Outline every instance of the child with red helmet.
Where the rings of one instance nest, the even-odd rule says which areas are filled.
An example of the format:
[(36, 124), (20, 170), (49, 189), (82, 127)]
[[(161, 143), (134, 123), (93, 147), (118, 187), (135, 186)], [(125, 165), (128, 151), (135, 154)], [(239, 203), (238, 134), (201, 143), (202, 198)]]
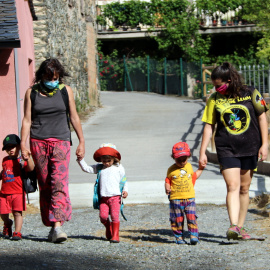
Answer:
[(195, 246), (198, 242), (198, 229), (196, 211), (195, 196), (195, 192), (194, 188), (195, 182), (200, 176), (203, 170), (203, 167), (199, 167), (199, 169), (195, 172), (193, 172), (192, 165), (188, 162), (188, 158), (191, 156), (190, 149), (187, 143), (183, 142), (178, 142), (173, 146), (171, 155), (175, 162), (167, 171), (167, 176), (165, 180), (165, 193), (169, 196), (170, 204), (170, 218), (171, 226), (173, 233), (176, 238), (176, 244), (186, 244), (183, 237), (184, 217), (186, 215), (188, 227), (188, 230), (190, 234), (190, 243)]
[(101, 163), (93, 165), (88, 166), (84, 159), (80, 160), (81, 161), (77, 160), (81, 168), (84, 172), (97, 174), (99, 172), (99, 179), (100, 185), (99, 192), (101, 199), (99, 206), (100, 214), (100, 220), (102, 224), (106, 227), (106, 237), (110, 242), (115, 243), (119, 243), (119, 230), (120, 224), (119, 215), (121, 204), (121, 196), (125, 199), (128, 195), (128, 187), (125, 181), (122, 193), (120, 189), (120, 184), (125, 178), (125, 172), (124, 168), (120, 163), (121, 157), (120, 153), (116, 149), (116, 145), (109, 143), (103, 143), (100, 147), (93, 155), (94, 160)]

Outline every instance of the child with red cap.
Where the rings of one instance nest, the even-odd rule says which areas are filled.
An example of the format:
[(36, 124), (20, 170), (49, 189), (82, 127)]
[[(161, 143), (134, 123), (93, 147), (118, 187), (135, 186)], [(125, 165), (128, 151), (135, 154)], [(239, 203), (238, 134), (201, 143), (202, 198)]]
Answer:
[[(120, 224), (119, 215), (121, 204), (121, 196), (125, 199), (128, 195), (128, 187), (126, 182), (124, 182), (123, 191), (120, 191), (120, 184), (125, 178), (125, 172), (124, 168), (120, 163), (121, 157), (120, 153), (116, 149), (116, 145), (109, 143), (103, 143), (100, 147), (93, 155), (94, 160), (101, 163), (93, 165), (88, 166), (84, 159), (77, 161), (84, 172), (97, 174), (99, 172), (99, 178), (100, 188), (99, 192), (101, 199), (99, 207), (100, 213), (100, 220), (102, 224), (106, 227), (106, 237), (110, 242), (115, 243), (119, 243), (119, 230)], [(110, 214), (111, 221), (110, 222), (109, 215)]]
[(187, 143), (183, 142), (178, 142), (173, 146), (171, 155), (175, 162), (167, 171), (167, 176), (165, 180), (165, 189), (166, 193), (169, 197), (170, 203), (170, 218), (171, 226), (173, 233), (176, 238), (176, 244), (186, 244), (183, 238), (184, 215), (186, 215), (188, 227), (188, 230), (190, 234), (190, 243), (195, 246), (198, 242), (198, 231), (196, 211), (195, 196), (195, 192), (194, 188), (195, 182), (200, 176), (203, 170), (203, 167), (199, 167), (199, 169), (195, 172), (193, 172), (192, 165), (188, 162), (188, 158), (191, 156), (190, 149)]

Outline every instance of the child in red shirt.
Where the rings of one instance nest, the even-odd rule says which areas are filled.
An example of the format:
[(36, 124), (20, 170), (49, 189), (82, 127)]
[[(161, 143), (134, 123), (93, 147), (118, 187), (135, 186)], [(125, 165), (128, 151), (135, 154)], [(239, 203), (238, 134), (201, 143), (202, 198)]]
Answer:
[[(3, 142), (3, 146), (2, 150), (7, 152), (8, 156), (5, 157), (2, 162), (2, 166), (3, 170), (0, 174), (0, 210), (1, 218), (4, 223), (3, 234), (4, 238), (8, 238), (12, 237), (12, 240), (21, 240), (22, 236), (21, 234), (21, 230), (23, 222), (22, 211), (26, 211), (25, 191), (24, 193), (23, 187), (22, 174), (21, 169), (24, 168), (28, 171), (34, 171), (34, 164), (30, 157), (27, 162), (22, 160), (20, 156), (20, 139), (16, 134), (11, 134), (6, 136)], [(13, 221), (9, 217), (9, 213), (13, 213), (15, 224), (15, 230), (12, 235), (12, 227)]]

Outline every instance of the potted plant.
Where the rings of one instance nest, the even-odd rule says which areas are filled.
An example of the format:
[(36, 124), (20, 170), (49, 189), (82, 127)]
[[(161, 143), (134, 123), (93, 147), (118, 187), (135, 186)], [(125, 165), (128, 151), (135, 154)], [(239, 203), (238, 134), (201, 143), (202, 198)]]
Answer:
[(234, 25), (238, 25), (239, 24), (239, 20), (238, 16), (235, 16), (233, 21)]
[(214, 14), (212, 18), (212, 26), (217, 26), (217, 19), (218, 19), (216, 14)]
[(125, 22), (122, 27), (123, 31), (127, 31), (128, 29), (128, 27)]
[(96, 21), (97, 19), (98, 31), (98, 32), (102, 32), (102, 31), (106, 26), (106, 22), (105, 18), (101, 15), (98, 15)]
[(223, 26), (227, 26), (227, 20), (224, 16), (221, 20), (221, 25)]
[(228, 17), (228, 26), (232, 26), (233, 25), (233, 21), (232, 17)]

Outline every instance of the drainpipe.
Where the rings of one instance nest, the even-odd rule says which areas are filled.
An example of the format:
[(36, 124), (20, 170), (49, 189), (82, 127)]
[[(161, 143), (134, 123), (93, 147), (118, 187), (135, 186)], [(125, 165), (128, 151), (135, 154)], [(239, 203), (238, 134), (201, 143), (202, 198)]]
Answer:
[(21, 122), (21, 114), (20, 97), (19, 80), (19, 73), (18, 56), (18, 52), (17, 48), (14, 48), (15, 67), (15, 80), (16, 94), (17, 112), (18, 124), (18, 134), (20, 138)]

